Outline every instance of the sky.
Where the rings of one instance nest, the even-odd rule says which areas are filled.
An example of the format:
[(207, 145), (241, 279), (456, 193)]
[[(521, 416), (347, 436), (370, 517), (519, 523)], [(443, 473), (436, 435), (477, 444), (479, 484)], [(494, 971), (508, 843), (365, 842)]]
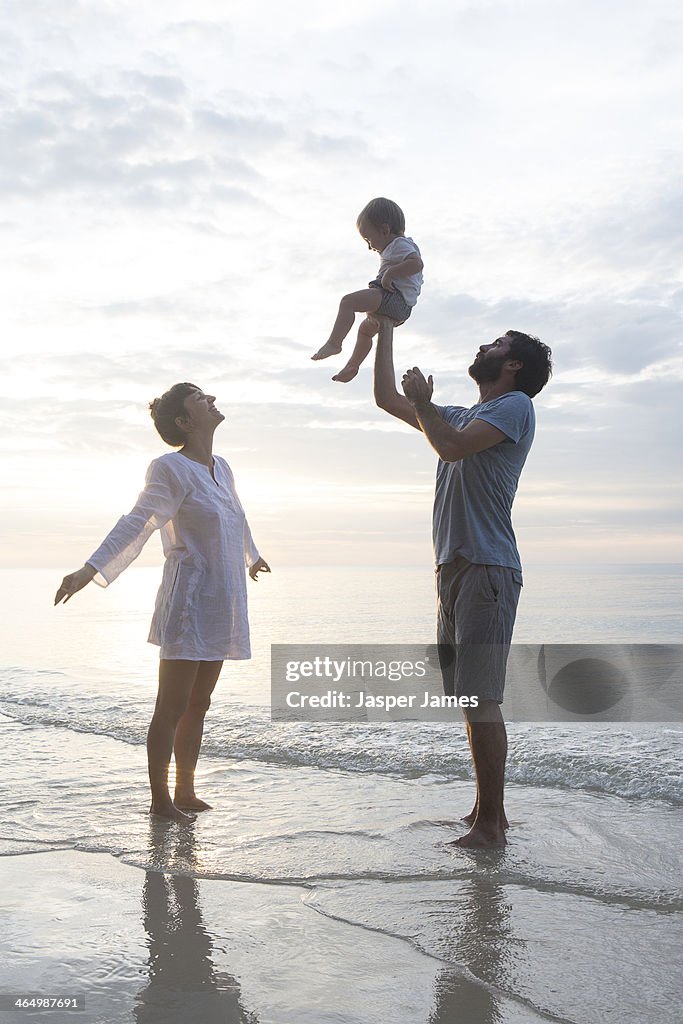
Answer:
[[(439, 0), (423, 3), (357, 0), (329, 6), (302, 0), (259, 3), (97, 0), (25, 1), (0, 5), (0, 227), (3, 238), (0, 468), (3, 480), (0, 566), (78, 567), (136, 498), (148, 463), (165, 449), (150, 421), (146, 403), (178, 380), (190, 380), (214, 395), (226, 417), (214, 449), (229, 460), (260, 551), (271, 564), (428, 565), (435, 456), (421, 435), (373, 405), (371, 357), (355, 381), (344, 386), (329, 379), (349, 354), (314, 364), (309, 357), (326, 340), (341, 295), (365, 286), (378, 266), (354, 227), (359, 209), (378, 194), (398, 201), (423, 255), (425, 284), (413, 316), (394, 336), (397, 370), (416, 365), (433, 374), (438, 404), (473, 405), (477, 392), (466, 370), (478, 348), (511, 328), (535, 334), (553, 347), (555, 377), (535, 400), (538, 433), (515, 499), (514, 521), (523, 561), (582, 564), (683, 561), (681, 431), (683, 268), (683, 10), (670, 0)], [(160, 545), (152, 540), (139, 562), (160, 562)]]

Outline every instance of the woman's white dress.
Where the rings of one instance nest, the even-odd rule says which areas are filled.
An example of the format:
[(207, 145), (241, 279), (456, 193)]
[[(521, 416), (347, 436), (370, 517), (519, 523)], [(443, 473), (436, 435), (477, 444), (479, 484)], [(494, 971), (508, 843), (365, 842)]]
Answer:
[(260, 558), (236, 492), (232, 471), (224, 458), (214, 457), (215, 481), (208, 467), (174, 451), (154, 460), (148, 468), (145, 486), (131, 512), (122, 517), (88, 561), (97, 571), (95, 582), (107, 587), (139, 554), (147, 540), (157, 529), (161, 531), (165, 562), (148, 641), (159, 646), (161, 659), (211, 660), (247, 659), (251, 656), (247, 612), (246, 569)]

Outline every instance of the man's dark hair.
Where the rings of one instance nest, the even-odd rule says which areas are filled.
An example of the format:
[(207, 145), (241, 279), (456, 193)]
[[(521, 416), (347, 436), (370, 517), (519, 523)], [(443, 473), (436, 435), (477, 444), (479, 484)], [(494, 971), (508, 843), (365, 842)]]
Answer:
[(184, 402), (187, 396), (200, 390), (194, 383), (176, 383), (159, 398), (155, 398), (149, 405), (150, 412), (156, 428), (163, 440), (168, 444), (175, 447), (182, 446), (187, 439), (186, 434), (178, 426), (175, 421), (177, 417), (186, 416)]
[(370, 222), (373, 226), (379, 228), (386, 223), (393, 234), (401, 236), (405, 231), (405, 217), (399, 206), (394, 202), (388, 199), (380, 197), (372, 200), (366, 205), (358, 216), (356, 223), (358, 229), (360, 229), (362, 221)]
[(524, 364), (517, 372), (515, 378), (515, 389), (523, 392), (532, 398), (536, 396), (546, 384), (552, 374), (552, 356), (551, 349), (536, 337), (518, 331), (508, 330), (506, 335), (511, 341), (506, 359), (518, 360)]

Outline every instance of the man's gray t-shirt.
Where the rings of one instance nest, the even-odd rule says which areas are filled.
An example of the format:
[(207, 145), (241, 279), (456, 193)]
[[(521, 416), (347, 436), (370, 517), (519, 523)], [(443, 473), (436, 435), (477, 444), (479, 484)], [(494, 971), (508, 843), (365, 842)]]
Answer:
[(519, 478), (534, 437), (535, 415), (531, 399), (522, 391), (512, 391), (495, 399), (469, 408), (454, 406), (436, 407), (440, 415), (450, 424), (463, 429), (472, 419), (481, 419), (494, 426), (506, 435), (505, 439), (492, 447), (453, 463), (438, 461), (433, 518), (433, 539), (436, 565), (449, 562), (459, 555), (473, 563), (505, 566), (522, 570), (511, 518), (511, 510)]

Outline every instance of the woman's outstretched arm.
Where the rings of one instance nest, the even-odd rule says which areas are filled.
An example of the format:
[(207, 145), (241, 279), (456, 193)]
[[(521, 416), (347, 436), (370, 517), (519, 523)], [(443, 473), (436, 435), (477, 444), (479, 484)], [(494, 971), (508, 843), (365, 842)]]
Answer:
[(92, 580), (95, 575), (97, 570), (87, 562), (82, 568), (64, 577), (64, 578), (56, 594), (54, 602), (55, 605), (63, 601), (65, 603), (76, 593), (87, 585)]
[(145, 487), (140, 494), (134, 507), (128, 515), (122, 516), (95, 552), (88, 559), (82, 568), (64, 578), (55, 598), (55, 604), (66, 601), (93, 579), (102, 586), (108, 586), (139, 555), (146, 542), (153, 533), (165, 525), (176, 513), (186, 494), (185, 488), (162, 460), (154, 460), (147, 471)]

